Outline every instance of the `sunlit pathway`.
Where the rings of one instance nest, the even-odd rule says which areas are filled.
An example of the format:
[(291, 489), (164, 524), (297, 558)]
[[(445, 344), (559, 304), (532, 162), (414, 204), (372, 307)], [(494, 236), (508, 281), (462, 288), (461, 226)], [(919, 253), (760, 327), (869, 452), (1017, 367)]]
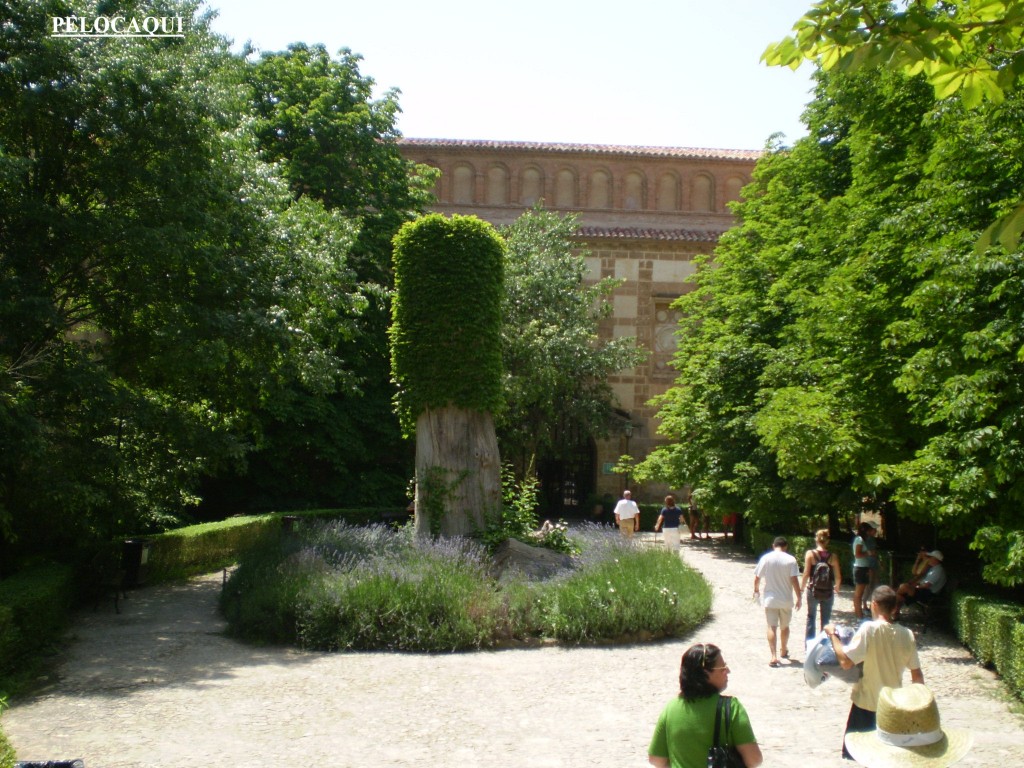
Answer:
[[(715, 589), (714, 614), (690, 639), (644, 646), (576, 649), (551, 648), (432, 656), (382, 653), (328, 654), (246, 646), (226, 638), (215, 605), (222, 581), (219, 573), (183, 585), (154, 587), (131, 593), (120, 616), (105, 607), (81, 614), (59, 667), (58, 678), (31, 700), (18, 701), (2, 720), (21, 760), (84, 758), (87, 768), (193, 768), (197, 766), (270, 768), (294, 764), (335, 768), (388, 766), (532, 768), (622, 768), (646, 765), (646, 749), (655, 718), (666, 700), (677, 691), (679, 655), (693, 641), (719, 643), (732, 670), (730, 691), (745, 702), (769, 766), (842, 766), (837, 754), (848, 707), (848, 688), (833, 680), (813, 691), (803, 683), (799, 666), (770, 670), (760, 609), (751, 601), (753, 559), (719, 540), (696, 544), (685, 540), (682, 557), (706, 574)], [(995, 680), (950, 639), (931, 632), (921, 642), (925, 677), (936, 691), (944, 723), (973, 730), (976, 747), (960, 765), (994, 766), (1015, 764), (1024, 747), (1024, 720), (1010, 713)], [(837, 620), (849, 620), (849, 592), (840, 599)]]

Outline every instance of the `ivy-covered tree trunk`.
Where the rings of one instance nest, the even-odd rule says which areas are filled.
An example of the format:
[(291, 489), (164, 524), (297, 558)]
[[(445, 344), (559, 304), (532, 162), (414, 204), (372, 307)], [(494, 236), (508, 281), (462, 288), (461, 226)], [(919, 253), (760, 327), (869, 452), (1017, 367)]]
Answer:
[(450, 219), (434, 214), (405, 225), (395, 238), (395, 292), (391, 333), (393, 374), (397, 388), (397, 404), (404, 431), (416, 435), (416, 534), (456, 536), (481, 532), (489, 515), (500, 513), (500, 461), (492, 414), (502, 406), (501, 303), (503, 288), (504, 242), (490, 225), (474, 217), (455, 216)]
[(418, 417), (416, 425), (416, 534), (420, 536), (436, 533), (446, 536), (469, 535), (484, 528), (487, 513), (498, 511), (500, 503), (500, 459), (493, 419), (490, 413), (448, 406), (424, 411)]

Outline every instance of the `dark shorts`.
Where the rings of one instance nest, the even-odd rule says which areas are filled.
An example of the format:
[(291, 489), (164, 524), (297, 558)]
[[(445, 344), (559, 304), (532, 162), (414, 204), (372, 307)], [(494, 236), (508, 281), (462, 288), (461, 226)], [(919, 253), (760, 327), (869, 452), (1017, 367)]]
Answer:
[(907, 598), (909, 601), (914, 602), (927, 603), (934, 599), (935, 595), (928, 587), (919, 587), (915, 592), (913, 596)]
[(859, 567), (855, 566), (853, 570), (854, 583), (858, 585), (866, 585), (870, 583), (870, 567)]

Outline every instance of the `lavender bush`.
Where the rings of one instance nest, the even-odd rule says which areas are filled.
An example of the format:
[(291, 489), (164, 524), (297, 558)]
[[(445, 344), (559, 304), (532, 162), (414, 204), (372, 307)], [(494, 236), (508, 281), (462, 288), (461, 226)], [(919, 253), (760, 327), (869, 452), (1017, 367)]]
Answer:
[(667, 552), (639, 550), (606, 531), (591, 525), (567, 531), (576, 552), (573, 569), (540, 584), (509, 575), (497, 581), (490, 575), (490, 562), (483, 545), (466, 539), (417, 542), (408, 530), (395, 531), (385, 527), (358, 528), (338, 523), (308, 527), (248, 554), (225, 587), (221, 603), (233, 635), (252, 640), (293, 643), (308, 648), (330, 650), (452, 651), (550, 639), (568, 643), (591, 643), (679, 634), (695, 627), (710, 609), (710, 589), (700, 576)]

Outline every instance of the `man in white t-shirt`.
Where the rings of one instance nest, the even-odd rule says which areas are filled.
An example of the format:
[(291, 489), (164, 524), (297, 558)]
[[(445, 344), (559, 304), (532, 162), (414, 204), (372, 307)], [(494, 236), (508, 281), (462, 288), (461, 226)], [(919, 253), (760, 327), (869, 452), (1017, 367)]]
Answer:
[[(923, 684), (924, 680), (913, 633), (907, 628), (892, 622), (892, 617), (896, 609), (897, 595), (891, 587), (883, 585), (874, 590), (871, 603), (872, 620), (862, 623), (848, 645), (844, 646), (837, 637), (834, 624), (827, 625), (824, 630), (830, 639), (838, 661), (844, 669), (850, 669), (857, 664), (863, 663), (863, 674), (853, 687), (851, 708), (845, 732), (875, 731), (879, 695), (883, 687), (897, 688), (902, 686), (903, 671), (909, 668), (912, 682)], [(845, 747), (844, 735), (843, 757), (852, 759)]]
[(623, 536), (631, 539), (639, 526), (639, 520), (640, 512), (637, 504), (631, 498), (631, 493), (628, 489), (623, 492), (623, 498), (619, 500), (614, 510), (615, 520)]
[[(767, 638), (771, 656), (769, 666), (780, 667), (777, 645), (780, 645), (781, 657), (788, 659), (789, 626), (792, 614), (795, 594), (795, 604), (798, 611), (801, 606), (801, 592), (799, 582), (800, 571), (795, 557), (788, 553), (788, 542), (785, 537), (779, 536), (773, 540), (773, 550), (761, 557), (755, 569), (754, 588), (754, 598), (760, 598), (767, 622)], [(760, 595), (760, 583), (764, 578), (764, 593)]]

